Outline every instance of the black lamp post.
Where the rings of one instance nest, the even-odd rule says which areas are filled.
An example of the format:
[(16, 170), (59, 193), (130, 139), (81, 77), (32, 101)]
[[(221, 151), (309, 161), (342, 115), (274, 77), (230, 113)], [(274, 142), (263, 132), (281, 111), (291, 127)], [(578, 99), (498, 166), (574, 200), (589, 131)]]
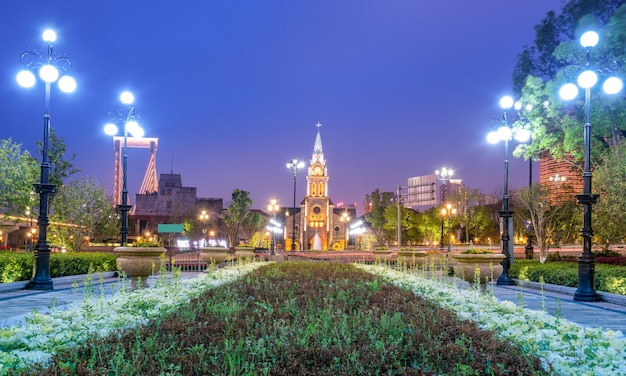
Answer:
[(105, 125), (105, 133), (112, 136), (118, 133), (118, 128), (116, 124), (122, 122), (124, 135), (122, 152), (123, 158), (122, 171), (123, 179), (121, 204), (117, 206), (122, 215), (121, 220), (121, 246), (125, 246), (127, 242), (128, 226), (128, 213), (132, 207), (128, 202), (127, 177), (127, 141), (129, 132), (135, 137), (143, 137), (144, 132), (137, 122), (136, 119), (135, 109), (133, 105), (134, 97), (131, 92), (125, 91), (120, 96), (120, 101), (124, 104), (129, 106), (128, 112), (125, 117), (120, 112), (116, 110), (109, 112), (109, 118), (111, 122)]
[(452, 208), (452, 204), (447, 204), (445, 208), (443, 209), (442, 210), (442, 218), (447, 215), (448, 225), (447, 223), (448, 239), (448, 252), (451, 252), (451, 234), (450, 230), (451, 222), (451, 215), (455, 215), (456, 213), (456, 208)]
[[(585, 114), (584, 135), (584, 161), (583, 184), (583, 194), (576, 195), (577, 202), (583, 205), (583, 225), (581, 231), (581, 235), (583, 239), (583, 250), (578, 259), (578, 286), (574, 296), (574, 301), (596, 302), (602, 300), (600, 295), (595, 291), (594, 268), (594, 257), (592, 253), (592, 205), (596, 202), (598, 195), (592, 194), (592, 174), (590, 166), (590, 152), (591, 148), (590, 141), (591, 134), (590, 111), (590, 89), (599, 81), (596, 73), (591, 67), (590, 51), (599, 41), (598, 34), (590, 30), (581, 36), (580, 43), (586, 50), (586, 62), (585, 69), (578, 77), (578, 85), (585, 90)], [(618, 77), (610, 77), (603, 84), (604, 91), (608, 94), (615, 94), (622, 90), (623, 84)], [(565, 100), (574, 99), (578, 93), (578, 89), (576, 85), (569, 83), (562, 86), (558, 94)], [(566, 77), (570, 76), (566, 70)]]
[(293, 202), (292, 231), (292, 235), (291, 250), (293, 251), (295, 250), (296, 232), (296, 225), (295, 221), (296, 221), (295, 215), (296, 205), (296, 184), (297, 174), (304, 166), (304, 162), (298, 161), (295, 157), (293, 160), (287, 163), (287, 168), (293, 173), (294, 179)]
[(502, 253), (505, 257), (501, 263), (503, 270), (502, 274), (497, 280), (496, 285), (511, 285), (515, 284), (509, 273), (512, 257), (513, 259), (513, 249), (509, 249), (510, 234), (509, 231), (509, 224), (513, 214), (509, 209), (509, 192), (508, 187), (509, 159), (508, 161), (509, 153), (508, 145), (515, 132), (515, 139), (520, 142), (527, 142), (530, 138), (530, 131), (525, 128), (518, 129), (514, 132), (509, 126), (507, 114), (507, 110), (511, 109), (514, 104), (513, 98), (509, 96), (505, 96), (500, 101), (500, 105), (503, 110), (502, 120), (499, 121), (500, 125), (498, 129), (489, 133), (487, 139), (489, 143), (496, 143), (500, 141), (504, 142), (505, 149), (504, 170), (503, 206), (499, 214), (502, 221), (503, 228), (501, 237), (502, 243)]
[[(438, 179), (442, 181), (443, 186), (442, 191), (442, 203), (445, 204), (445, 194), (448, 189), (447, 182), (450, 179), (454, 172), (454, 170), (444, 167), (440, 170), (436, 170), (435, 173)], [(441, 225), (440, 251), (444, 249), (444, 219), (442, 216)]]
[[(50, 275), (50, 245), (47, 240), (47, 236), (49, 220), (48, 213), (49, 196), (55, 192), (55, 185), (49, 182), (50, 169), (49, 152), (50, 115), (49, 113), (51, 84), (58, 81), (58, 85), (61, 90), (68, 93), (74, 92), (77, 84), (72, 77), (65, 75), (59, 78), (60, 74), (64, 74), (72, 68), (71, 61), (66, 57), (53, 52), (53, 44), (56, 39), (56, 33), (52, 30), (44, 30), (43, 39), (47, 44), (46, 52), (38, 51), (24, 51), (21, 56), (21, 62), (29, 68), (38, 71), (39, 76), (45, 83), (45, 102), (40, 183), (34, 184), (35, 190), (40, 196), (38, 224), (39, 228), (38, 241), (34, 248), (34, 260), (33, 277), (27, 285), (25, 289), (36, 290), (53, 290), (53, 282)], [(17, 74), (17, 80), (20, 85), (27, 88), (34, 86), (36, 82), (35, 75), (29, 70), (23, 70)]]
[(272, 220), (271, 223), (272, 227), (270, 227), (271, 237), (271, 255), (275, 255), (275, 243), (276, 233), (275, 224), (276, 214), (280, 208), (278, 204), (276, 199), (271, 199), (269, 204), (268, 205), (268, 210), (272, 216)]

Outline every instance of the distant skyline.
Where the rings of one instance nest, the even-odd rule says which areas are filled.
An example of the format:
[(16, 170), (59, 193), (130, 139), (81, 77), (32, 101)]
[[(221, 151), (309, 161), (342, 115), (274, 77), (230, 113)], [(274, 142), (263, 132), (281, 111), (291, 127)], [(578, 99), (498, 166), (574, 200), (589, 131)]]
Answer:
[[(178, 2), (128, 1), (87, 2), (74, 0), (57, 2), (39, 1), (5, 3), (1, 17), (0, 70), (0, 106), (3, 116), (0, 138), (11, 138), (36, 155), (36, 142), (42, 138), (44, 85), (26, 91), (15, 83), (23, 49), (43, 48), (41, 34), (45, 28), (54, 28), (59, 36), (53, 48), (71, 58), (78, 89), (69, 96), (53, 88), (51, 107), (52, 126), (66, 144), (68, 154), (76, 153), (75, 166), (103, 183), (113, 193), (113, 140), (102, 131), (109, 111), (119, 106), (118, 97), (124, 89), (134, 92), (136, 109), (148, 137), (158, 137), (157, 173), (181, 173), (184, 186), (197, 187), (198, 197), (223, 198), (226, 206), (235, 188), (250, 191), (254, 208), (264, 209), (271, 198), (276, 197), (282, 207), (293, 205), (293, 176), (285, 164), (294, 157), (308, 161), (311, 157), (318, 121), (328, 166), (330, 198), (335, 202), (356, 203), (360, 215), (365, 195), (375, 190), (394, 191), (398, 185), (405, 186), (409, 177), (430, 174), (444, 166), (455, 170), (455, 178), (490, 195), (503, 186), (504, 146), (486, 143), (492, 117), (500, 117), (499, 97), (511, 93), (511, 76), (517, 55), (534, 40), (534, 28), (550, 10), (560, 13), (561, 0), (393, 1), (288, 1), (276, 0), (229, 2), (193, 1)], [(149, 156), (147, 150), (129, 150), (129, 191), (133, 201), (146, 170)], [(510, 157), (510, 189), (528, 185), (528, 161)], [(298, 175), (297, 202), (305, 195), (306, 169)], [(539, 167), (535, 162), (533, 170), (536, 181)]]

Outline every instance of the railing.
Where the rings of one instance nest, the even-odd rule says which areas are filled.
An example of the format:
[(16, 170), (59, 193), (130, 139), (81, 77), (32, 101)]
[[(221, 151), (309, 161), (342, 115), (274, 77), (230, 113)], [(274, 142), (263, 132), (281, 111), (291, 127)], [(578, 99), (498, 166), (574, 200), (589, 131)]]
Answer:
[(166, 261), (165, 265), (168, 271), (173, 269), (171, 267), (178, 268), (182, 271), (189, 272), (201, 272), (206, 270), (208, 266), (207, 263), (201, 260), (199, 251), (188, 252), (171, 254), (168, 252), (166, 255)]

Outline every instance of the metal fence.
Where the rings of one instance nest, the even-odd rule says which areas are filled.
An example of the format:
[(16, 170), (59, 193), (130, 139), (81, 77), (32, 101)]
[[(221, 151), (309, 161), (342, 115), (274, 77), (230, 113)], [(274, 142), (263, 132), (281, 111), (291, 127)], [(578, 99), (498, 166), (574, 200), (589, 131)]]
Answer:
[(173, 254), (169, 252), (166, 255), (166, 268), (171, 271), (174, 268), (180, 269), (182, 271), (188, 272), (192, 272), (196, 271), (198, 272), (206, 270), (208, 266), (207, 263), (201, 260), (199, 251), (192, 251), (190, 252), (177, 252)]

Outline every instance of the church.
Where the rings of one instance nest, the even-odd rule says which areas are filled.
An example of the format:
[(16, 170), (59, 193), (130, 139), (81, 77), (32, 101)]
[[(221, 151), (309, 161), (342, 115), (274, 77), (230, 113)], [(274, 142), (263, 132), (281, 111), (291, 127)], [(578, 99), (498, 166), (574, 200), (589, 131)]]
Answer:
[[(350, 242), (349, 227), (352, 220), (356, 219), (356, 207), (336, 207), (328, 195), (329, 179), (327, 162), (324, 156), (320, 131), (321, 123), (316, 123), (317, 130), (311, 159), (309, 160), (306, 179), (307, 185), (306, 194), (295, 214), (295, 236), (296, 242), (294, 250), (314, 250), (318, 251), (333, 250), (347, 250), (351, 244)], [(286, 250), (292, 250), (291, 244), (293, 236), (292, 217), (288, 216), (285, 221), (286, 235), (285, 233)]]

